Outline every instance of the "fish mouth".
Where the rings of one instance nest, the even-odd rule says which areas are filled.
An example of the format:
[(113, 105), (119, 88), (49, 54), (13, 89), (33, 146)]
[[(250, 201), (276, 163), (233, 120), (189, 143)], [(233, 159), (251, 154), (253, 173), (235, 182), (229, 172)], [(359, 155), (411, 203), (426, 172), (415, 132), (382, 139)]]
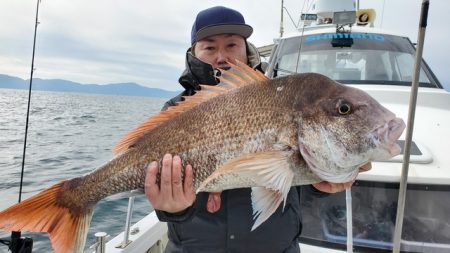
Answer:
[(390, 120), (383, 125), (375, 129), (371, 132), (371, 136), (373, 140), (377, 147), (380, 147), (386, 150), (392, 157), (397, 155), (401, 153), (401, 148), (396, 142), (402, 134), (406, 126), (404, 122), (401, 118), (395, 118)]

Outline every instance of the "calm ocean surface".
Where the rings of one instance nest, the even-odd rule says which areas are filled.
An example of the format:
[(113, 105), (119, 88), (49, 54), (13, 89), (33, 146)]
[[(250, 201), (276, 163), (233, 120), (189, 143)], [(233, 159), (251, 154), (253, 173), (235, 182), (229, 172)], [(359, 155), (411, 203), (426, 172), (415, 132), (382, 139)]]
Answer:
[[(28, 135), (22, 200), (60, 181), (85, 174), (113, 158), (111, 149), (122, 136), (148, 117), (158, 112), (166, 99), (142, 97), (132, 97), (53, 92), (33, 91), (32, 95)], [(0, 89), (0, 211), (18, 201), (18, 196), (24, 137), (28, 91), (18, 90)], [(123, 230), (125, 222), (128, 199), (119, 199), (112, 197), (101, 201), (96, 207), (87, 240), (86, 250), (95, 242), (94, 233), (102, 231), (114, 236)], [(28, 233), (24, 236), (31, 236), (34, 240), (33, 252), (52, 252), (49, 240), (46, 234)], [(147, 200), (143, 196), (136, 198), (133, 216), (133, 224), (152, 210)], [(0, 245), (0, 253), (8, 252), (6, 246)], [(8, 233), (0, 232), (0, 238), (9, 237)]]

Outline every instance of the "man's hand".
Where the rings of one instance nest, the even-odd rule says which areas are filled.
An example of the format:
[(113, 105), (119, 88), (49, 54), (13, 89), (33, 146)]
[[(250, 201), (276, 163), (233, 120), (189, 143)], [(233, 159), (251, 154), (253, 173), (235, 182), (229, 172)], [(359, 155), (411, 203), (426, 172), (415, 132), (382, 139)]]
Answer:
[(156, 181), (158, 170), (158, 163), (154, 161), (148, 166), (145, 182), (145, 193), (154, 208), (155, 209), (171, 213), (181, 212), (192, 205), (196, 197), (193, 186), (193, 174), (191, 165), (186, 165), (185, 172), (184, 185), (182, 178), (182, 165), (180, 156), (173, 156), (169, 154), (166, 154), (163, 159), (162, 164), (160, 188), (157, 184)]
[[(320, 191), (328, 193), (335, 193), (343, 191), (349, 188), (353, 185), (354, 181), (343, 183), (332, 183), (325, 181), (323, 181), (312, 185), (314, 186), (313, 187)], [(363, 172), (367, 171), (371, 169), (371, 164), (370, 162), (360, 167), (359, 172)]]

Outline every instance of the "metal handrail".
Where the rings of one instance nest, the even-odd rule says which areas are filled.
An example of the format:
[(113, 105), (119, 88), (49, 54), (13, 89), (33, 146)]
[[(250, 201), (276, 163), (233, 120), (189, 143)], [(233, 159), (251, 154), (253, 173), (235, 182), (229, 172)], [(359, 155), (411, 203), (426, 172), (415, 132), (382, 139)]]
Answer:
[(347, 252), (349, 253), (353, 253), (353, 222), (352, 207), (352, 203), (351, 188), (349, 188), (345, 190), (346, 196), (346, 204), (347, 224)]
[(127, 215), (125, 223), (124, 232), (124, 236), (123, 240), (120, 244), (115, 247), (118, 248), (124, 248), (128, 246), (132, 241), (130, 240), (129, 239), (131, 227), (131, 222), (134, 205), (135, 198), (137, 194), (141, 193), (141, 191), (139, 190), (133, 190), (129, 192), (131, 193), (130, 194), (127, 211)]
[(135, 197), (133, 196), (129, 198), (129, 200), (127, 212), (127, 216), (125, 226), (124, 238), (122, 244), (122, 245), (126, 246), (127, 245), (131, 242), (129, 239), (129, 234), (130, 232), (132, 215), (134, 204)]
[(90, 248), (94, 247), (95, 249), (95, 253), (105, 253), (106, 240), (107, 240), (108, 235), (104, 232), (98, 232), (94, 234), (97, 239), (97, 242)]

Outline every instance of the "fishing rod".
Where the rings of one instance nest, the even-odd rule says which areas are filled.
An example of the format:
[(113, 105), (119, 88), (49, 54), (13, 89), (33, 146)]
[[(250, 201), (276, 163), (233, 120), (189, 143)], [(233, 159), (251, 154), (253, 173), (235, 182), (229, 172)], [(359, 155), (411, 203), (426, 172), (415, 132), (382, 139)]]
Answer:
[(410, 100), (406, 135), (404, 147), (403, 165), (400, 182), (398, 203), (393, 243), (393, 252), (397, 253), (400, 252), (401, 244), (401, 236), (403, 223), (405, 204), (406, 198), (407, 180), (409, 168), (410, 153), (411, 147), (415, 113), (419, 81), (420, 69), (422, 59), (423, 45), (424, 41), (428, 15), (429, 5), (429, 0), (423, 0), (421, 8), (421, 14), (418, 35), (418, 39), (414, 69), (413, 80), (411, 88)]
[[(21, 201), (23, 184), (25, 161), (26, 149), (28, 130), (30, 109), (31, 95), (34, 67), (35, 48), (36, 42), (37, 27), (39, 23), (38, 19), (39, 9), (39, 5), (42, 0), (37, 0), (37, 5), (36, 9), (34, 34), (32, 56), (31, 67), (29, 87), (28, 93), (27, 110), (25, 127), (24, 140), (23, 152), (22, 161), (20, 181), (19, 194), (18, 203), (22, 202)], [(11, 234), (11, 241), (4, 240), (0, 240), (0, 242), (8, 246), (9, 250), (13, 253), (31, 253), (32, 251), (33, 242), (32, 238), (26, 237), (21, 237), (21, 231), (13, 231)]]

